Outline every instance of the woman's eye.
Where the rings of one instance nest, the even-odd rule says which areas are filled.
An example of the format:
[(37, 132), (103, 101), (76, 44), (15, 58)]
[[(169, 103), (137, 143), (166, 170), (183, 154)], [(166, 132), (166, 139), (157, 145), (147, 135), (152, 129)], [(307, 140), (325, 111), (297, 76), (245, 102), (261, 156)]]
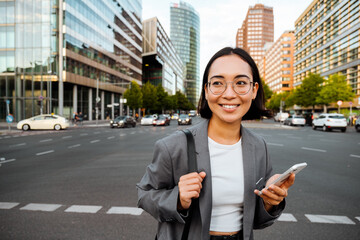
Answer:
[(220, 81), (215, 81), (211, 83), (213, 84), (211, 85), (220, 86), (224, 84)]

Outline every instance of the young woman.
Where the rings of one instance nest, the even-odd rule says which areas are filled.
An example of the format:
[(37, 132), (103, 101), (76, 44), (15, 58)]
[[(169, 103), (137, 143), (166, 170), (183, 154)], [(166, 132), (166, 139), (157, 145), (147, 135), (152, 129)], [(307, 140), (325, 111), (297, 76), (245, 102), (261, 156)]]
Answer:
[(265, 141), (241, 125), (242, 120), (255, 119), (260, 117), (264, 106), (263, 90), (257, 67), (252, 58), (243, 49), (227, 47), (217, 52), (210, 60), (204, 72), (201, 97), (199, 103), (199, 113), (205, 120), (189, 129), (194, 136), (199, 172), (187, 173), (187, 146), (185, 134), (179, 131), (156, 142), (153, 160), (146, 170), (141, 182), (137, 185), (139, 198), (138, 205), (159, 221), (157, 236), (158, 240), (181, 239), (185, 221), (193, 199), (199, 198), (199, 209), (193, 212), (188, 239), (200, 240), (219, 239), (253, 239), (253, 229), (259, 229), (271, 225), (284, 209), (288, 189), (294, 182), (296, 176), (292, 175), (280, 187), (272, 185), (269, 189), (259, 192), (275, 175), (270, 179), (272, 169)]

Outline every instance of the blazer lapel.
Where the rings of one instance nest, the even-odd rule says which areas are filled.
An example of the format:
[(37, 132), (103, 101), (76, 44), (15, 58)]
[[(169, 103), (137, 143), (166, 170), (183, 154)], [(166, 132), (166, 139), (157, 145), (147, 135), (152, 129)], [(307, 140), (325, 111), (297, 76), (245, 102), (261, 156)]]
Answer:
[(255, 196), (254, 192), (255, 187), (254, 182), (255, 184), (255, 158), (256, 160), (255, 151), (255, 147), (251, 140), (250, 136), (248, 136), (247, 130), (241, 125), (242, 145), (243, 157), (244, 179), (244, 216), (243, 221), (244, 233), (248, 233), (250, 229), (246, 229), (247, 227), (252, 226), (250, 219), (253, 219), (252, 215), (254, 214), (254, 210), (255, 206), (253, 204)]
[(195, 141), (195, 146), (197, 154), (198, 170), (199, 172), (203, 171), (207, 174), (202, 184), (203, 186), (199, 199), (199, 205), (201, 218), (202, 230), (202, 236), (207, 236), (209, 232), (210, 222), (211, 218), (212, 198), (212, 186), (211, 175), (210, 158), (208, 146), (208, 126), (209, 120), (204, 120), (194, 129), (193, 133)]

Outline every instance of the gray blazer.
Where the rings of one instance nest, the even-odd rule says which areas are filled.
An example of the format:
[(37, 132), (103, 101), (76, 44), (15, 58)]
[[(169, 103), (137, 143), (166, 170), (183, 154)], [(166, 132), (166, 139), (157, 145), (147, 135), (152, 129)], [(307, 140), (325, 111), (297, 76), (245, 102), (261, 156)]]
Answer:
[[(181, 237), (186, 217), (181, 214), (177, 211), (178, 193), (179, 195), (178, 182), (181, 176), (188, 173), (187, 158), (187, 145), (185, 133), (178, 131), (173, 134), (157, 141), (155, 145), (153, 160), (151, 164), (146, 168), (146, 172), (141, 180), (137, 185), (138, 193), (138, 207), (142, 208), (153, 216), (159, 223), (157, 236), (159, 240), (164, 240), (181, 239)], [(265, 210), (262, 199), (254, 194), (254, 188), (263, 188), (267, 180), (271, 175), (272, 167), (269, 159), (267, 147), (264, 140), (242, 126), (241, 128), (244, 174), (244, 206), (243, 229), (244, 239), (253, 239), (253, 229), (257, 229), (264, 228), (272, 224), (281, 213), (285, 206), (285, 200), (278, 206), (276, 206), (270, 214)], [(203, 182), (203, 187), (199, 199), (199, 205), (200, 211), (194, 211), (189, 233), (189, 239), (195, 239), (208, 240), (212, 207), (212, 187), (210, 161), (208, 145), (208, 120), (204, 120), (198, 124), (188, 129), (194, 134), (196, 148), (198, 167), (199, 172), (203, 171), (207, 174)], [(258, 179), (262, 179), (257, 185)]]

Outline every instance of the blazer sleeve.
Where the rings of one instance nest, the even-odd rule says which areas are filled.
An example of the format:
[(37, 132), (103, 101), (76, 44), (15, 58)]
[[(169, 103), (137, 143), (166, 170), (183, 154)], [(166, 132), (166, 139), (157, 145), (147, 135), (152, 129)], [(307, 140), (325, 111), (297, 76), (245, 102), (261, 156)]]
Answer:
[[(275, 221), (281, 214), (284, 209), (286, 204), (285, 199), (278, 205), (273, 207), (271, 211), (267, 212), (264, 206), (264, 203), (262, 198), (258, 196), (256, 196), (256, 204), (254, 222), (253, 228), (256, 229), (261, 229), (269, 226), (273, 224)], [(262, 140), (265, 148), (266, 161), (265, 165), (266, 167), (266, 171), (265, 184), (272, 175), (272, 167), (269, 156), (266, 143), (263, 138)]]
[(155, 147), (153, 159), (151, 164), (147, 166), (145, 173), (141, 180), (137, 185), (138, 195), (138, 207), (142, 208), (160, 222), (176, 222), (185, 223), (185, 221), (177, 210), (177, 204), (179, 192), (177, 184), (178, 180), (174, 180), (172, 161), (171, 155), (163, 139), (161, 139), (155, 143)]

